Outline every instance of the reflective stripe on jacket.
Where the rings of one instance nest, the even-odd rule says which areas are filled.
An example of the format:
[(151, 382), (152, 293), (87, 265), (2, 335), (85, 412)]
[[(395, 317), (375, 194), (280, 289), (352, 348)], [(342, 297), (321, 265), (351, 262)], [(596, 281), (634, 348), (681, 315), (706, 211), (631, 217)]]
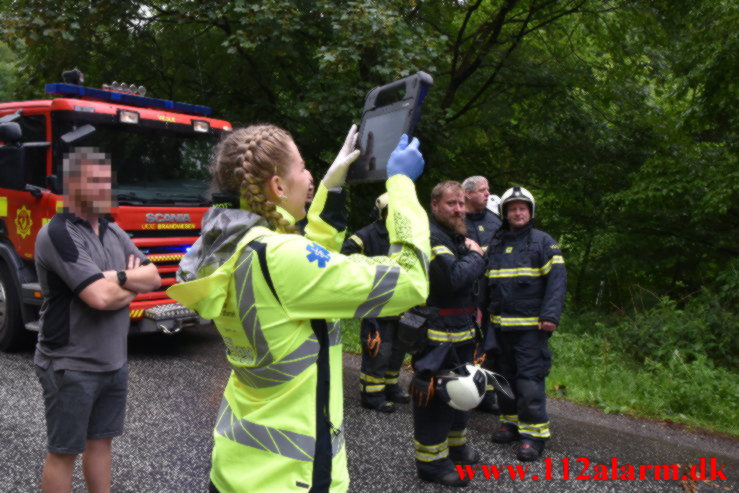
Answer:
[[(274, 232), (252, 221), (227, 260), (203, 278), (170, 287), (167, 294), (207, 319), (213, 319), (227, 346), (227, 358), (233, 369), (216, 422), (211, 480), (221, 493), (244, 491), (307, 491), (325, 480), (330, 481), (330, 491), (346, 491), (349, 483), (343, 437), (343, 394), (341, 363), (341, 330), (338, 324), (321, 320), (398, 314), (424, 301), (428, 293), (428, 225), (424, 211), (418, 203), (413, 183), (405, 176), (395, 176), (387, 181), (389, 200), (388, 228), (392, 247), (389, 256), (371, 259), (359, 255), (345, 256), (337, 253), (343, 240), (344, 226), (333, 220), (341, 215), (327, 209), (343, 206), (320, 184), (309, 213), (305, 237)], [(208, 254), (205, 242), (190, 249), (194, 256)], [(212, 263), (201, 259), (197, 264), (212, 267)], [(205, 223), (202, 238), (210, 238)], [(211, 242), (211, 250), (217, 250), (218, 241)]]
[(446, 342), (457, 343), (468, 343), (475, 338), (474, 322), (475, 314), (464, 309), (474, 307), (473, 288), (475, 281), (483, 275), (485, 265), (482, 255), (467, 249), (464, 236), (452, 231), (440, 224), (432, 217), (430, 222), (432, 251), (430, 267), (430, 293), (427, 301), (427, 305), (450, 313), (435, 317), (430, 321), (427, 339), (432, 345)]
[(560, 248), (548, 234), (536, 229), (530, 224), (517, 231), (501, 231), (494, 237), (486, 254), (487, 262), (486, 279), (486, 307), (492, 323), (501, 327), (502, 330), (536, 330), (540, 321), (548, 321), (558, 324), (564, 304), (566, 289), (566, 270)]

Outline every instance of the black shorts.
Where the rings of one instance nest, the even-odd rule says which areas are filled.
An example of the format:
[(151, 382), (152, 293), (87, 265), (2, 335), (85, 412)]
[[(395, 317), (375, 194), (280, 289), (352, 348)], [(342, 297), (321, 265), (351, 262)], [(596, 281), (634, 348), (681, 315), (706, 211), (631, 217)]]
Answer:
[(68, 370), (53, 371), (53, 363), (46, 370), (36, 365), (36, 372), (42, 387), (45, 406), (48, 447), (48, 451), (57, 454), (78, 454), (84, 452), (87, 441), (114, 437), (122, 435), (127, 393), (128, 367), (127, 363), (119, 370), (107, 372), (92, 372)]

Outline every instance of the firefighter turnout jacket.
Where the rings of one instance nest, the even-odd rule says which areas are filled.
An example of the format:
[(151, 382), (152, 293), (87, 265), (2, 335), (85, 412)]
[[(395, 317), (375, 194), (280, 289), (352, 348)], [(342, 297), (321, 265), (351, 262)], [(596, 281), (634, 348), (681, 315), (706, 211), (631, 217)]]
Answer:
[(430, 223), (432, 250), (430, 268), (430, 292), (426, 305), (438, 309), (438, 315), (430, 320), (427, 335), (428, 340), (433, 346), (445, 342), (460, 343), (473, 341), (476, 335), (474, 323), (476, 312), (473, 290), (474, 282), (483, 274), (485, 265), (483, 257), (479, 254), (468, 249), (465, 244), (465, 237), (441, 225), (432, 216)]
[(384, 221), (375, 221), (358, 230), (345, 241), (341, 251), (346, 255), (357, 253), (371, 257), (374, 256), (387, 255), (388, 250), (390, 245), (387, 227), (385, 226)]
[(493, 326), (499, 326), (503, 331), (526, 330), (538, 329), (538, 321), (549, 321), (558, 325), (564, 304), (566, 289), (566, 271), (563, 258), (558, 244), (546, 233), (534, 228), (532, 222), (517, 231), (506, 231), (501, 229), (494, 237), (487, 252), (486, 291), (487, 309)]
[(467, 237), (477, 242), (484, 252), (487, 250), (488, 246), (494, 235), (501, 226), (501, 220), (486, 208), (483, 212), (467, 212), (465, 218), (465, 222), (467, 229)]
[[(306, 237), (271, 231), (261, 217), (244, 210), (211, 209), (203, 220), (202, 235), (180, 264), (179, 278), (188, 282), (170, 287), (167, 294), (207, 319), (213, 319), (226, 345), (228, 361), (232, 368), (214, 430), (211, 481), (221, 493), (248, 491), (347, 491), (349, 483), (343, 432), (343, 403), (341, 331), (337, 319), (396, 315), (425, 300), (428, 293), (428, 221), (416, 197), (413, 181), (398, 174), (387, 180), (389, 199), (388, 229), (391, 247), (389, 256), (372, 259), (357, 255), (347, 257), (339, 253), (346, 227), (343, 193), (329, 192), (321, 183), (308, 214)], [(287, 211), (277, 208), (284, 218), (293, 221)]]

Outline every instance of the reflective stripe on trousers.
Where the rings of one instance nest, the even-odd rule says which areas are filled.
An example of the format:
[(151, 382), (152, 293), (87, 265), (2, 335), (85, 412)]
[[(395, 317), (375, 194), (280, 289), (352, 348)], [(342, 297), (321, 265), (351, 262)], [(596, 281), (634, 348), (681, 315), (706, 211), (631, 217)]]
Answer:
[[(312, 461), (316, 443), (315, 437), (269, 427), (238, 418), (234, 416), (226, 399), (223, 399), (218, 414), (215, 430), (217, 434), (241, 445), (277, 454), (292, 459), (303, 461)], [(343, 427), (343, 422), (338, 431), (332, 435), (332, 456), (336, 456), (341, 450), (344, 444)]]
[(442, 459), (447, 458), (449, 454), (448, 447), (448, 443), (446, 440), (438, 444), (428, 445), (424, 445), (414, 439), (415, 455), (416, 460), (423, 462), (430, 462)]
[(550, 438), (551, 435), (549, 426), (549, 422), (535, 424), (531, 424), (519, 422), (518, 427), (519, 434), (532, 437), (537, 438), (543, 439)]

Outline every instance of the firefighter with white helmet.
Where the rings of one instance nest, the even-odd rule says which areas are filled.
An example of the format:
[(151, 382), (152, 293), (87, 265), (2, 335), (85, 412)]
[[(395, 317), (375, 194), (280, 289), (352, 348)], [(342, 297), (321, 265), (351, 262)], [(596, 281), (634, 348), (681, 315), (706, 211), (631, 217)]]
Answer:
[(501, 410), (500, 427), (493, 435), (493, 442), (508, 443), (521, 439), (517, 454), (519, 460), (530, 461), (538, 459), (543, 451), (545, 442), (550, 436), (549, 421), (546, 409), (545, 378), (551, 366), (551, 355), (547, 342), (559, 323), (564, 303), (566, 287), (566, 270), (559, 245), (548, 234), (532, 227), (537, 205), (533, 195), (523, 187), (515, 186), (506, 191), (501, 198), (500, 209), (503, 225), (492, 241), (486, 254), (487, 264), (484, 308), (489, 319), (486, 347), (493, 357), (495, 369), (512, 384), (513, 398), (498, 392), (499, 403)]
[[(398, 333), (398, 315), (389, 317), (365, 318), (361, 321), (360, 335), (362, 346), (362, 358), (360, 376), (360, 389), (361, 405), (366, 408), (376, 410), (382, 413), (394, 412), (396, 403), (406, 404), (410, 401), (409, 395), (399, 385), (399, 374), (405, 355), (405, 351), (397, 339)], [(388, 201), (388, 195), (386, 191), (376, 199), (372, 214), (373, 222), (357, 231), (344, 241), (341, 253), (346, 255), (359, 254), (371, 257), (388, 255), (390, 244), (386, 224)]]

